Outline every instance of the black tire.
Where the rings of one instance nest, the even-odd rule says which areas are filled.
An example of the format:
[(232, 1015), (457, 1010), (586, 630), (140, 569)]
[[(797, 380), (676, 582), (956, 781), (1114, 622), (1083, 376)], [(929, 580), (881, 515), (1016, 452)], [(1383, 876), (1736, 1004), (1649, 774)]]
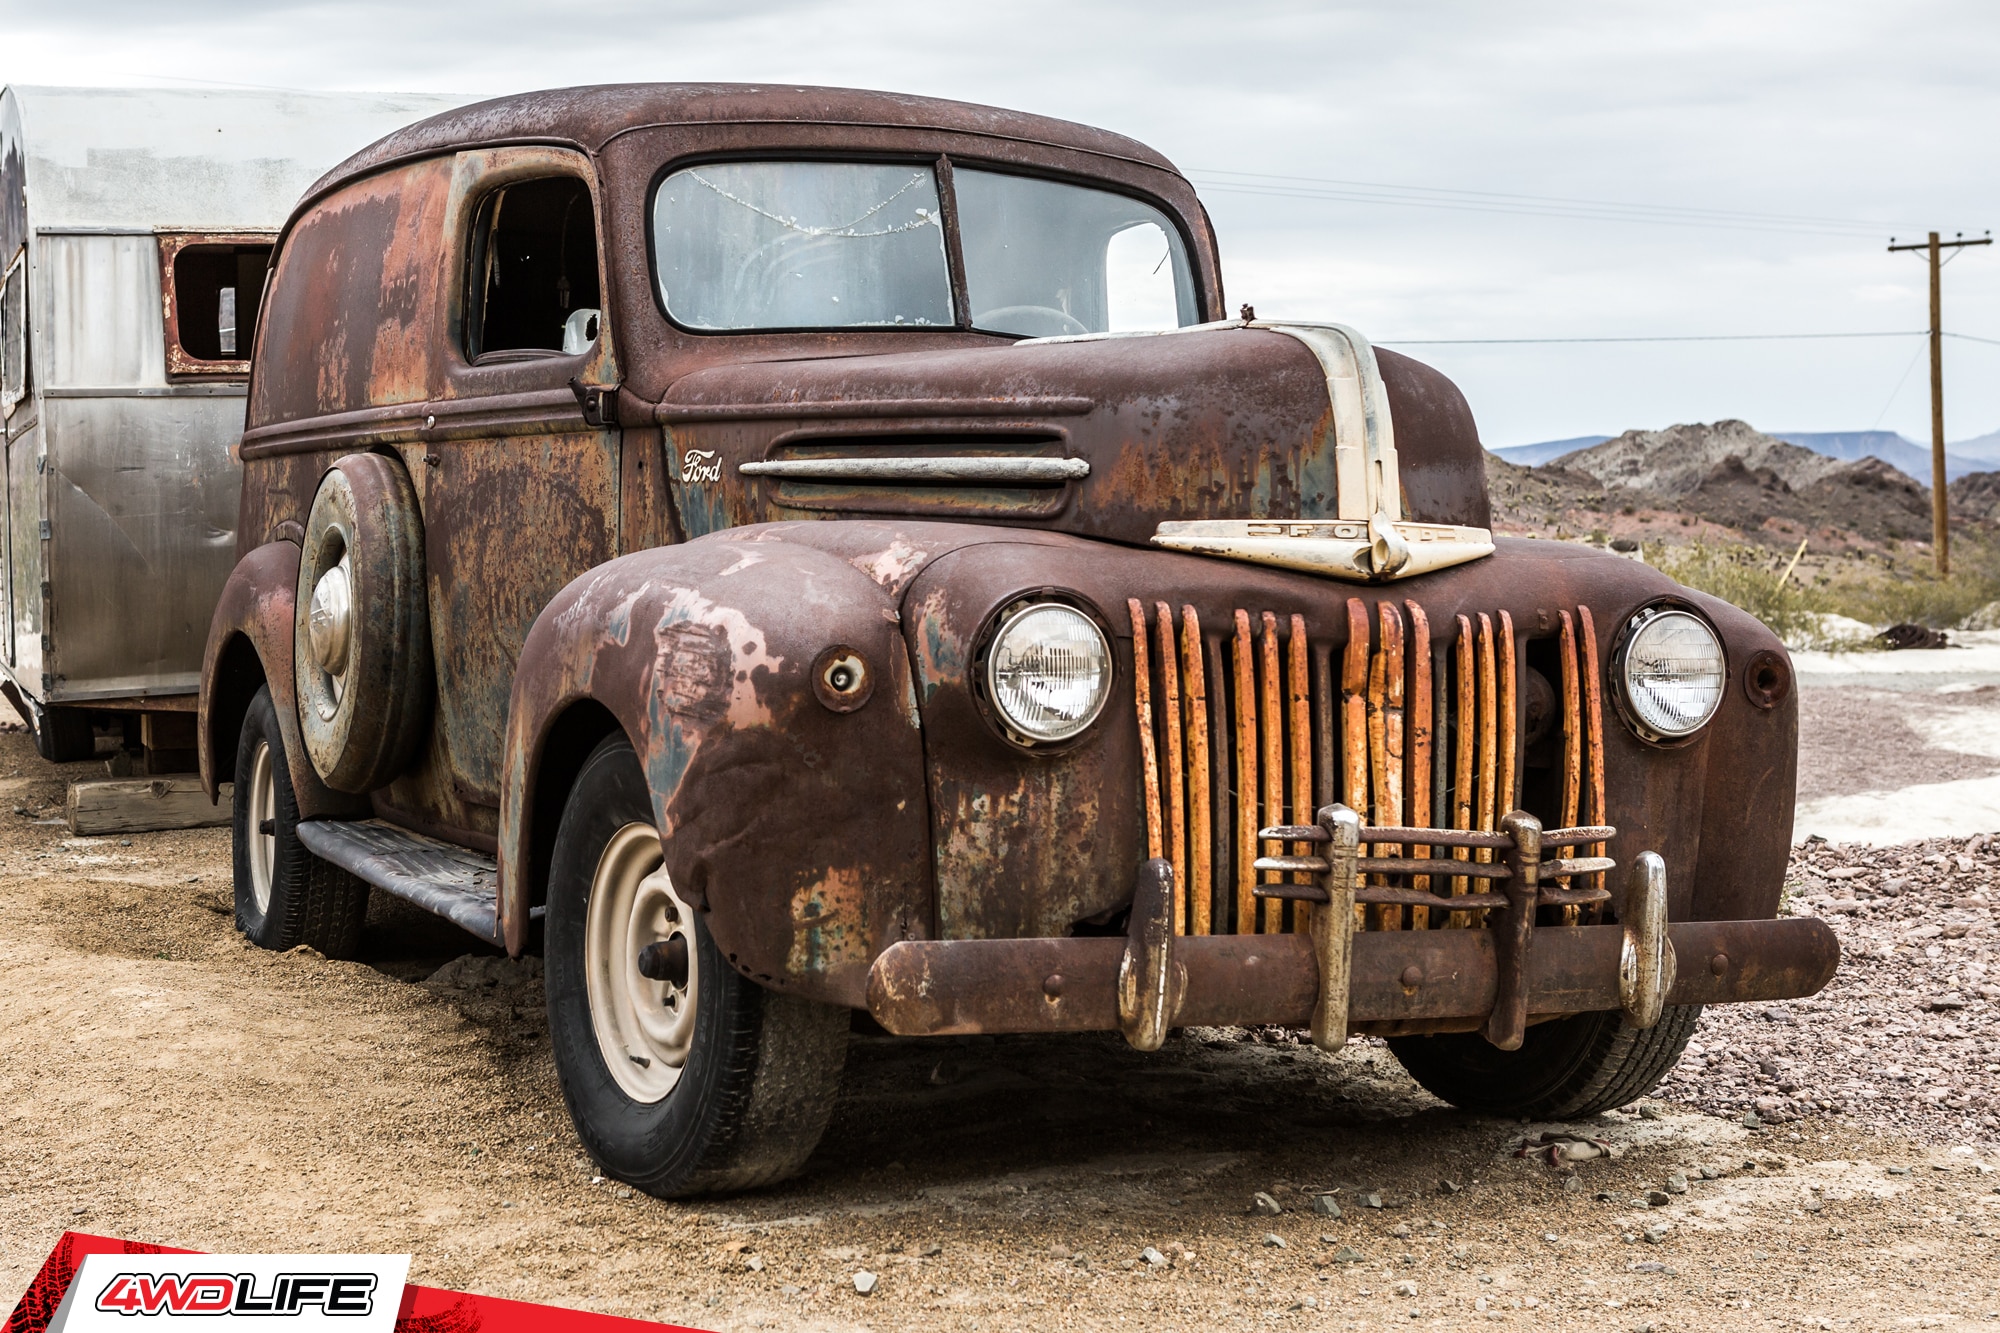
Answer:
[[(368, 905), (369, 886), (356, 876), (313, 855), (298, 838), (299, 812), (275, 709), (267, 687), (260, 687), (250, 704), (240, 735), (235, 759), (232, 822), (235, 919), (239, 930), (261, 948), (283, 951), (304, 944), (331, 958), (352, 958), (358, 949)], [(257, 807), (259, 749), (263, 750), (268, 768), (270, 834), (263, 833)], [(260, 905), (253, 863), (259, 837), (267, 837), (269, 898)]]
[(36, 751), (45, 760), (52, 763), (69, 763), (92, 759), (95, 754), (95, 733), (90, 714), (84, 710), (65, 707), (50, 707), (42, 710), (31, 724)]
[(585, 1148), (605, 1173), (661, 1198), (752, 1188), (798, 1173), (824, 1132), (838, 1089), (851, 1019), (848, 1009), (769, 992), (737, 973), (718, 949), (700, 912), (688, 912), (693, 955), (691, 1032), (677, 1082), (656, 1101), (635, 1100), (612, 1074), (592, 1016), (586, 950), (590, 899), (610, 849), (637, 824), (652, 830), (654, 816), (646, 777), (627, 739), (614, 735), (592, 751), (570, 793), (553, 850), (545, 925), (545, 974), (551, 1043), (566, 1105)]
[(1585, 1117), (1623, 1107), (1650, 1093), (1674, 1067), (1695, 1031), (1702, 1012), (1702, 1006), (1667, 1007), (1655, 1027), (1643, 1030), (1631, 1026), (1619, 1011), (1582, 1014), (1529, 1026), (1519, 1051), (1499, 1051), (1476, 1032), (1392, 1038), (1389, 1047), (1413, 1078), (1430, 1093), (1462, 1109), (1490, 1114), (1560, 1120)]

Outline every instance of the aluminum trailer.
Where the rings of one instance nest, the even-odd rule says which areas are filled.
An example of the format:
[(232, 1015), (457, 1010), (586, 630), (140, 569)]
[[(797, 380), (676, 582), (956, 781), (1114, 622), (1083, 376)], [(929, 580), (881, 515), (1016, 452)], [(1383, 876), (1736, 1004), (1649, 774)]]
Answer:
[(6, 444), (0, 551), (0, 689), (31, 726), (43, 757), (64, 762), (91, 756), (100, 730), (114, 730), (143, 773), (193, 769), (193, 721), (207, 624), (235, 557), (240, 468), (231, 451), (242, 430), (253, 331), (273, 238), (303, 191), (330, 166), (386, 132), (470, 99), (435, 95), (19, 87), (0, 89), (0, 412)]

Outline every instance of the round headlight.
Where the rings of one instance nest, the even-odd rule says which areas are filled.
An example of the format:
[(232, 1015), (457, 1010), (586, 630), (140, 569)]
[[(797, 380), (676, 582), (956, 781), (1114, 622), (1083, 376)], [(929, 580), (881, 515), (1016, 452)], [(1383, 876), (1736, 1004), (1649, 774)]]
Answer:
[(1091, 618), (1069, 605), (1045, 602), (1029, 605), (1008, 613), (996, 630), (987, 659), (986, 682), (991, 702), (1007, 726), (1026, 741), (1042, 743), (1062, 742), (1079, 734), (1097, 718), (1109, 693), (1112, 673), (1110, 647), (1102, 631)]
[(1726, 670), (1723, 648), (1708, 623), (1686, 611), (1654, 607), (1634, 617), (1624, 649), (1622, 667), (1625, 700), (1640, 730), (1662, 740), (1686, 737), (1705, 725), (1715, 713), (1723, 693)]

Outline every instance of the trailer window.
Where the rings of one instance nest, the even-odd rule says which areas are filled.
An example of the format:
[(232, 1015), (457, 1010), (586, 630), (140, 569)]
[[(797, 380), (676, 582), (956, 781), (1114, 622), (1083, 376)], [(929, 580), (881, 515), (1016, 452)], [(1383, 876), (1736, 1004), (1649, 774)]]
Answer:
[(164, 274), (167, 278), (167, 306), (169, 313), (169, 371), (181, 374), (245, 373), (273, 246), (268, 243), (220, 243), (205, 240), (177, 238), (165, 244), (172, 248)]
[(601, 304), (594, 209), (587, 183), (572, 176), (523, 182), (505, 187), (484, 200), (479, 210), (469, 251), (466, 353), (476, 364), (585, 351), (597, 337)]
[(0, 287), (0, 416), (11, 417), (20, 401), (25, 397), (27, 355), (26, 302), (27, 272), (25, 263), (18, 260), (5, 271)]

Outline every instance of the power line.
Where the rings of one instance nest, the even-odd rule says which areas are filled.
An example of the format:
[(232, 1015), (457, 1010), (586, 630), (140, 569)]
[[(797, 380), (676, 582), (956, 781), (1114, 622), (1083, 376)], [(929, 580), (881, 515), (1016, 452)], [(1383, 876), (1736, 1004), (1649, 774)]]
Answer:
[[(1522, 345), (1629, 343), (1724, 342), (1918, 337), (1926, 334), (1924, 330), (1903, 331), (1826, 332), (1714, 335), (1661, 335), (1516, 338), (1414, 339), (1376, 338), (1371, 341), (1387, 346)], [(1948, 335), (1966, 337), (1971, 335)]]
[(1940, 336), (1989, 345), (2000, 346), (2000, 340), (1961, 333), (1946, 331)]
[(1366, 203), (1533, 216), (1568, 217), (1581, 220), (1614, 221), (1709, 228), (1791, 232), (1808, 231), (1826, 235), (1874, 236), (1894, 229), (1893, 224), (1855, 219), (1718, 209), (1402, 185), (1387, 183), (1224, 171), (1190, 173), (1212, 190), (1283, 198)]

